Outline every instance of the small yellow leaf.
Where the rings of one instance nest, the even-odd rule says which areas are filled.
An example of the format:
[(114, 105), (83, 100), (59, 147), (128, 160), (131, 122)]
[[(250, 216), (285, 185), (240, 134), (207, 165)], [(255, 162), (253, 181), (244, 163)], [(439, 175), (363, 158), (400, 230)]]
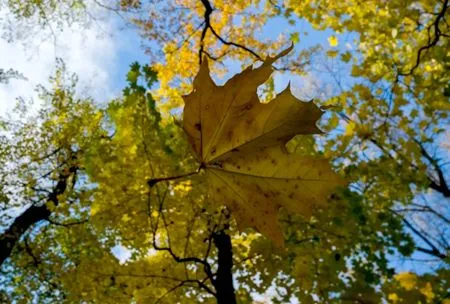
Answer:
[(395, 39), (398, 33), (397, 29), (392, 29), (392, 30), (391, 34), (394, 39)]
[(333, 35), (334, 36), (330, 36), (328, 39), (328, 41), (331, 47), (336, 47), (338, 44), (338, 39), (337, 37)]
[(292, 42), (292, 43), (296, 44), (300, 42), (300, 34), (297, 32), (293, 33), (290, 34), (290, 39)]
[(398, 295), (394, 293), (392, 293), (388, 295), (388, 300), (389, 300), (393, 303), (397, 303), (399, 299)]
[(419, 289), (420, 292), (426, 297), (428, 302), (432, 300), (435, 296), (433, 292), (432, 287), (430, 283), (431, 282), (427, 282), (425, 286)]
[(125, 221), (125, 223), (130, 221), (131, 219), (128, 214), (124, 214), (121, 219), (124, 223)]
[(417, 281), (417, 277), (415, 274), (408, 272), (402, 272), (395, 276), (395, 278), (400, 284), (403, 288), (409, 291), (413, 289), (416, 285)]
[(356, 126), (354, 122), (353, 121), (349, 121), (351, 122), (348, 122), (345, 128), (344, 136), (352, 136), (354, 134)]
[(328, 50), (330, 51), (326, 51), (328, 52), (326, 53), (328, 57), (333, 58), (335, 58), (337, 56), (339, 52), (335, 50)]
[(90, 214), (91, 212), (91, 216), (93, 216), (98, 213), (101, 209), (101, 207), (99, 203), (94, 202), (91, 207)]

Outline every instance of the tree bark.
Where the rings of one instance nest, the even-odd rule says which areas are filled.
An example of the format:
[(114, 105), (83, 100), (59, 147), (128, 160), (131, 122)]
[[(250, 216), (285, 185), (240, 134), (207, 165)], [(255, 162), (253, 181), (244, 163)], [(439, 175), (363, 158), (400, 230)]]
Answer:
[(33, 206), (29, 207), (26, 211), (17, 217), (11, 225), (0, 237), (0, 266), (9, 257), (15, 245), (24, 233), (33, 225), (38, 222), (42, 220), (48, 219), (50, 212), (45, 204), (41, 206)]
[[(0, 235), (0, 267), (6, 259), (10, 256), (15, 245), (30, 227), (43, 220), (47, 220), (51, 213), (46, 204), (39, 206), (32, 205), (28, 208), (14, 220), (10, 227), (6, 231)], [(66, 171), (61, 173), (57, 183), (48, 197), (48, 201), (53, 203), (55, 206), (59, 204), (58, 196), (66, 191), (68, 179), (77, 169), (75, 166)]]
[(235, 292), (233, 284), (232, 267), (233, 266), (231, 238), (224, 231), (220, 231), (214, 234), (213, 239), (215, 245), (218, 250), (218, 266), (217, 275), (213, 283), (216, 290), (216, 296), (218, 304), (236, 304), (236, 299)]

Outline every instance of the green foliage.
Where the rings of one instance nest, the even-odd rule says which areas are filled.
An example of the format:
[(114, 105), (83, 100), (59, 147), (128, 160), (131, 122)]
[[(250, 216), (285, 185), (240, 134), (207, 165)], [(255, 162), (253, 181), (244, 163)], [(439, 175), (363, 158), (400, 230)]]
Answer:
[(21, 19), (26, 19), (35, 17), (43, 25), (47, 25), (51, 22), (70, 22), (72, 17), (86, 8), (85, 1), (83, 0), (67, 0), (63, 1), (55, 0), (32, 0), (28, 1), (12, 0), (2, 0), (2, 4), (7, 6), (15, 17)]

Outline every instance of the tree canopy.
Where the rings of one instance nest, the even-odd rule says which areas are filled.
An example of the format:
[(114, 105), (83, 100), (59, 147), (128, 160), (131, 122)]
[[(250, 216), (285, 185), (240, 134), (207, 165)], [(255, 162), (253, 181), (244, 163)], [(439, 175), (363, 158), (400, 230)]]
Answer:
[[(43, 27), (96, 19), (91, 12), (94, 6), (118, 15), (139, 31), (148, 54), (147, 64), (132, 63), (123, 93), (103, 107), (90, 98), (79, 98), (75, 91), (76, 79), (59, 60), (56, 73), (51, 79), (51, 88), (38, 87), (43, 105), (36, 114), (22, 105), (14, 117), (0, 119), (0, 232), (0, 301), (16, 303), (314, 303), (450, 303), (449, 240), (450, 223), (449, 148), (450, 68), (448, 0), (384, 1), (221, 1), (217, 0), (161, 1), (10, 1), (0, 2), (18, 19)], [(298, 76), (318, 79), (313, 101), (301, 102), (289, 90), (278, 92), (280, 78)], [(394, 260), (415, 260), (422, 270), (402, 269)], [(20, 76), (16, 71), (0, 69), (0, 82)], [(328, 34), (327, 45), (317, 45), (311, 37), (323, 31)], [(236, 68), (241, 71), (222, 86), (215, 84), (229, 78)], [(276, 55), (293, 43), (294, 50)]]

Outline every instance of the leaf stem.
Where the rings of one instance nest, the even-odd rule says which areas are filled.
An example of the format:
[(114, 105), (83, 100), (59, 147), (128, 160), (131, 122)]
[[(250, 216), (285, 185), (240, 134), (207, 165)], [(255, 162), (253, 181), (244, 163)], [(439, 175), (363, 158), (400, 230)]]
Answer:
[(199, 173), (202, 168), (202, 166), (201, 166), (195, 171), (184, 174), (174, 176), (157, 178), (153, 178), (148, 180), (147, 183), (150, 186), (148, 187), (152, 187), (155, 185), (160, 182), (174, 180), (191, 176)]

